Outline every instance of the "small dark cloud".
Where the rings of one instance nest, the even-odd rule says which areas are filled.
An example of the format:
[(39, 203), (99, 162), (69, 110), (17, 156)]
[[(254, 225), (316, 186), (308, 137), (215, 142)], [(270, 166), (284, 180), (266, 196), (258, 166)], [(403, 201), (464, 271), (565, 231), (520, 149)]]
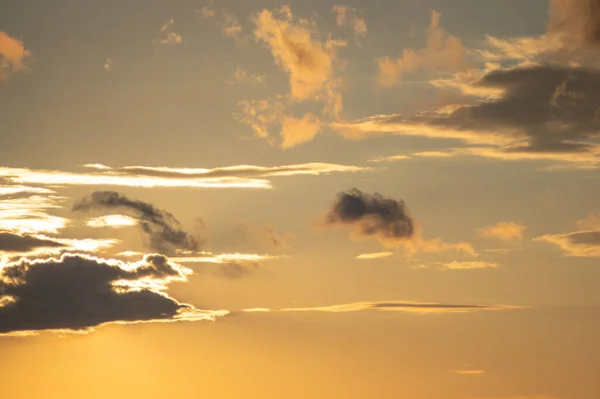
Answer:
[(167, 295), (144, 286), (144, 283), (165, 284), (173, 280), (185, 280), (184, 269), (169, 262), (167, 258), (161, 255), (146, 256), (143, 261), (133, 264), (128, 264), (79, 255), (64, 255), (59, 259), (35, 260), (22, 259), (18, 262), (3, 265), (0, 269), (0, 334), (23, 331), (57, 330), (61, 329), (72, 330), (88, 329), (108, 322), (133, 322), (174, 319), (183, 312), (191, 312), (195, 309), (189, 305), (181, 304)]
[(197, 238), (183, 230), (178, 220), (169, 212), (155, 208), (152, 204), (137, 200), (131, 199), (120, 193), (112, 191), (97, 191), (83, 198), (75, 203), (73, 207), (73, 211), (89, 211), (95, 209), (107, 210), (116, 209), (122, 209), (130, 212), (133, 216), (139, 220), (139, 225), (149, 239), (148, 246), (162, 253), (173, 253), (173, 249), (178, 249), (190, 251), (197, 251), (201, 244)]
[(66, 246), (63, 244), (49, 239), (26, 235), (22, 235), (9, 232), (0, 232), (0, 252), (6, 252), (19, 253), (30, 252), (37, 249), (46, 248), (60, 248)]
[(409, 239), (415, 234), (414, 220), (408, 215), (406, 207), (403, 201), (383, 197), (380, 193), (368, 194), (354, 188), (346, 192), (340, 193), (332, 208), (326, 216), (325, 223), (329, 225), (346, 224), (355, 226), (357, 234), (365, 236), (375, 236), (384, 241), (393, 241)]

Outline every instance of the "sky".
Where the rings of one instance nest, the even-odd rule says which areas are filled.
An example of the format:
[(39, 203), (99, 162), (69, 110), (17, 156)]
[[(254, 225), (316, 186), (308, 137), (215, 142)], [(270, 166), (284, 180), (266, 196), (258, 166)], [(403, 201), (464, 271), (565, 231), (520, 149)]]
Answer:
[(600, 204), (600, 1), (594, 0), (289, 0), (144, 0), (25, 0), (0, 2), (0, 378), (3, 396), (14, 398), (164, 398), (598, 399), (600, 390), (596, 371), (600, 365)]

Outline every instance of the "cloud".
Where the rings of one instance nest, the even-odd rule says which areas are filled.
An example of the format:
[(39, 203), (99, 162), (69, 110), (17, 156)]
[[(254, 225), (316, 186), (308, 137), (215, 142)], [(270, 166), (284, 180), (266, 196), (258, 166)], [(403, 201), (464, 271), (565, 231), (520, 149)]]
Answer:
[(384, 197), (379, 194), (368, 194), (356, 189), (352, 189), (346, 192), (339, 193), (336, 201), (326, 216), (324, 221), (325, 225), (350, 225), (355, 227), (354, 233), (358, 236), (375, 236), (385, 245), (396, 245), (401, 241), (410, 239), (414, 236), (415, 229), (413, 220), (409, 215), (403, 201)]
[(86, 224), (88, 227), (97, 228), (111, 227), (112, 228), (118, 228), (134, 226), (138, 224), (138, 220), (129, 216), (123, 215), (107, 215), (89, 219)]
[(114, 65), (114, 63), (112, 59), (110, 58), (106, 58), (104, 65), (104, 67), (105, 71), (110, 72), (112, 69)]
[(227, 232), (227, 237), (236, 244), (241, 244), (248, 243), (254, 246), (258, 246), (271, 249), (272, 248), (280, 250), (287, 249), (293, 246), (296, 239), (296, 234), (290, 230), (283, 233), (279, 232), (275, 226), (269, 224), (261, 225), (254, 224), (248, 220), (243, 220), (236, 223), (231, 230)]
[(471, 376), (481, 375), (485, 373), (485, 370), (453, 370), (452, 373), (460, 375)]
[(431, 14), (427, 45), (424, 49), (416, 50), (409, 48), (405, 49), (401, 55), (394, 59), (388, 56), (377, 59), (377, 63), (379, 72), (378, 81), (381, 86), (392, 86), (398, 84), (406, 74), (410, 74), (421, 71), (425, 71), (430, 73), (451, 72), (456, 72), (467, 68), (468, 64), (467, 55), (467, 51), (460, 40), (454, 36), (447, 34), (440, 24), (441, 14), (433, 10)]
[(444, 270), (463, 270), (486, 269), (493, 269), (501, 267), (499, 264), (491, 262), (479, 261), (471, 261), (463, 262), (454, 261), (447, 263), (439, 263), (438, 265)]
[(292, 117), (285, 117), (282, 122), (282, 127), (281, 134), (282, 140), (281, 147), (285, 149), (294, 147), (297, 145), (306, 143), (312, 141), (319, 131), (321, 126), (321, 121), (315, 115), (307, 114), (299, 119)]
[(228, 83), (232, 84), (237, 83), (244, 83), (252, 85), (266, 85), (266, 79), (265, 75), (255, 75), (251, 73), (240, 67), (236, 67), (233, 77)]
[(60, 208), (59, 204), (64, 198), (53, 195), (37, 195), (54, 192), (46, 189), (17, 186), (17, 190), (10, 190), (11, 186), (8, 186), (9, 190), (6, 190), (9, 194), (0, 197), (0, 230), (9, 231), (13, 233), (27, 235), (44, 233), (49, 234), (55, 234), (69, 223), (68, 219), (48, 214), (49, 209)]
[(323, 100), (326, 105), (326, 112), (333, 115), (339, 115), (342, 101), (339, 91), (339, 80), (337, 76), (338, 65), (337, 52), (338, 48), (345, 46), (346, 42), (329, 39), (321, 42), (313, 28), (314, 23), (304, 19), (294, 21), (290, 7), (285, 6), (276, 11), (264, 10), (258, 13), (254, 21), (255, 25), (254, 35), (257, 40), (263, 42), (271, 51), (276, 63), (288, 74), (290, 87), (290, 100), (301, 102), (308, 100)]
[[(272, 183), (265, 177), (279, 177), (301, 175), (316, 175), (335, 173), (348, 173), (366, 171), (371, 169), (367, 167), (322, 163), (309, 163), (305, 164), (266, 167), (247, 165), (238, 165), (211, 169), (197, 168), (174, 168), (164, 167), (130, 166), (115, 168), (103, 165), (89, 164), (84, 166), (98, 170), (93, 172), (80, 173), (19, 168), (0, 167), (0, 179), (4, 178), (13, 185), (34, 184), (53, 186), (58, 185), (107, 186), (142, 187), (146, 188), (161, 187), (222, 188), (241, 188), (268, 189), (272, 188)], [(0, 186), (0, 196), (3, 190), (12, 191), (26, 190), (24, 186), (5, 189)], [(40, 187), (35, 190), (46, 190)]]
[(159, 38), (155, 40), (155, 43), (162, 45), (173, 45), (182, 43), (182, 36), (170, 30), (172, 25), (174, 24), (174, 19), (172, 18), (162, 26), (161, 25)]
[(419, 237), (415, 237), (413, 240), (404, 242), (403, 244), (409, 253), (427, 253), (438, 254), (446, 252), (455, 252), (464, 253), (474, 257), (478, 256), (477, 252), (470, 243), (464, 242), (452, 243), (448, 243), (439, 238), (425, 240)]
[(340, 123), (331, 125), (348, 137), (358, 137), (374, 133), (387, 133), (434, 138), (457, 139), (469, 144), (484, 144), (490, 147), (479, 149), (459, 149), (461, 153), (492, 157), (498, 159), (541, 159), (566, 162), (597, 167), (600, 159), (600, 145), (597, 140), (600, 134), (600, 117), (597, 111), (600, 107), (600, 71), (575, 67), (542, 66), (493, 70), (477, 82), (476, 86), (499, 89), (504, 92), (501, 97), (472, 105), (458, 106), (451, 112), (440, 113), (436, 112), (422, 113), (416, 117), (408, 118), (398, 115), (372, 117), (352, 123)]
[(341, 27), (344, 26), (350, 26), (352, 29), (356, 39), (366, 36), (368, 31), (366, 23), (364, 19), (360, 14), (359, 10), (354, 8), (350, 8), (349, 6), (337, 4), (333, 6), (332, 11), (336, 18), (336, 24)]
[(178, 220), (169, 212), (155, 208), (152, 204), (129, 198), (120, 193), (112, 191), (97, 191), (77, 201), (73, 207), (73, 211), (82, 211), (86, 212), (97, 209), (104, 210), (121, 209), (130, 211), (138, 221), (140, 227), (149, 239), (148, 245), (155, 250), (165, 253), (172, 252), (175, 248), (186, 250), (197, 250), (200, 244), (197, 239), (188, 233), (182, 230), (181, 226)]
[(265, 312), (263, 313), (275, 312), (315, 312), (338, 313), (366, 311), (394, 311), (421, 314), (436, 314), (459, 313), (466, 313), (484, 311), (495, 311), (519, 309), (525, 308), (521, 306), (499, 305), (465, 305), (453, 304), (427, 303), (407, 301), (387, 301), (385, 302), (362, 302), (320, 307), (294, 308), (269, 309), (263, 308), (245, 310), (252, 313)]
[(5, 252), (15, 252), (19, 253), (26, 252), (30, 252), (37, 249), (52, 248), (63, 248), (64, 244), (49, 239), (41, 238), (29, 235), (22, 235), (4, 231), (0, 231), (0, 253)]
[(0, 31), (0, 83), (8, 79), (10, 73), (25, 70), (27, 69), (25, 62), (26, 58), (31, 55), (30, 51), (26, 50), (22, 41), (19, 40), (10, 36), (5, 31)]
[(566, 234), (552, 235), (545, 235), (535, 238), (534, 241), (550, 243), (555, 245), (565, 252), (566, 256), (579, 257), (600, 257), (600, 230), (590, 230), (586, 231), (579, 231)]
[(62, 257), (43, 260), (22, 259), (16, 262), (5, 263), (0, 266), (0, 294), (2, 298), (0, 309), (0, 334), (61, 330), (66, 331), (92, 331), (94, 327), (110, 323), (162, 322), (210, 320), (226, 315), (228, 311), (204, 311), (187, 304), (183, 304), (168, 296), (164, 291), (169, 283), (176, 281), (186, 281), (186, 277), (191, 271), (169, 261), (166, 257), (159, 255), (147, 255), (142, 261), (130, 263), (114, 260), (108, 260), (82, 255), (63, 255)]
[(591, 213), (585, 218), (578, 221), (577, 220), (577, 225), (580, 229), (591, 230), (600, 230), (600, 212), (595, 212), (597, 213)]
[(198, 254), (201, 256), (190, 256), (170, 258), (174, 262), (186, 264), (195, 263), (204, 263), (217, 265), (216, 274), (231, 279), (240, 279), (248, 276), (261, 270), (261, 266), (259, 262), (282, 259), (287, 258), (282, 256), (232, 253), (234, 254), (214, 254), (205, 252)]
[(502, 241), (519, 240), (523, 238), (523, 235), (527, 227), (521, 224), (513, 222), (499, 222), (498, 224), (491, 226), (479, 229), (477, 233), (481, 237), (491, 239), (501, 240)]
[(362, 254), (357, 256), (356, 259), (365, 260), (381, 259), (393, 256), (395, 254), (392, 252), (378, 252), (380, 253), (376, 253)]

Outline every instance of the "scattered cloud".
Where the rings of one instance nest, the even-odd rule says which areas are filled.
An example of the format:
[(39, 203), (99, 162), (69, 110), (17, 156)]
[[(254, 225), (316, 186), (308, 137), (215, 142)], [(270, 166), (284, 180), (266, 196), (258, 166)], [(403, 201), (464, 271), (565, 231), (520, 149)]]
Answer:
[(40, 260), (23, 259), (13, 262), (0, 264), (0, 334), (7, 334), (58, 330), (62, 331), (87, 332), (98, 326), (110, 323), (164, 322), (211, 320), (227, 315), (228, 311), (204, 311), (187, 304), (180, 303), (165, 293), (168, 284), (175, 281), (184, 282), (191, 271), (172, 262), (162, 255), (148, 255), (138, 262), (124, 262), (116, 260), (107, 260), (87, 255), (64, 255), (59, 258)]
[(8, 186), (6, 192), (13, 192), (10, 194), (0, 197), (0, 229), (18, 234), (55, 234), (68, 225), (69, 220), (65, 218), (51, 215), (47, 212), (51, 209), (55, 209), (60, 207), (59, 203), (63, 201), (63, 197), (52, 195), (41, 195), (47, 193), (53, 193), (53, 191), (40, 188), (33, 189), (29, 187), (17, 186), (17, 190), (10, 190), (12, 186)]
[(600, 257), (600, 230), (588, 230), (586, 231), (579, 231), (566, 234), (552, 235), (544, 235), (534, 239), (534, 241), (550, 243), (559, 247), (567, 256), (578, 257)]
[(500, 222), (495, 225), (479, 229), (477, 233), (481, 237), (490, 239), (494, 239), (504, 241), (519, 240), (523, 238), (524, 233), (528, 228), (524, 225), (513, 222)]
[(64, 244), (49, 239), (36, 237), (31, 235), (23, 235), (4, 231), (0, 231), (0, 253), (7, 252), (30, 252), (36, 249), (56, 248), (60, 248), (64, 247)]
[(497, 311), (508, 310), (521, 309), (525, 308), (521, 306), (499, 305), (465, 305), (417, 302), (407, 301), (389, 301), (385, 302), (362, 302), (320, 307), (294, 308), (268, 309), (262, 308), (245, 310), (252, 313), (265, 312), (315, 312), (338, 313), (366, 311), (394, 311), (421, 314), (436, 314), (459, 313), (466, 313), (484, 311)]
[(362, 254), (357, 256), (356, 259), (364, 260), (368, 260), (381, 259), (393, 256), (395, 254), (392, 252), (380, 252), (378, 253), (374, 253)]
[(27, 70), (27, 67), (25, 63), (26, 60), (31, 54), (29, 50), (25, 49), (23, 42), (21, 40), (11, 37), (5, 31), (0, 31), (0, 84), (8, 79), (10, 73)]
[(309, 113), (299, 119), (294, 117), (288, 116), (283, 119), (281, 134), (282, 140), (281, 147), (285, 149), (294, 147), (297, 145), (306, 143), (312, 141), (319, 131), (321, 126), (321, 122), (318, 117)]
[(467, 50), (462, 43), (457, 37), (447, 34), (440, 24), (441, 14), (433, 10), (431, 14), (427, 45), (424, 49), (416, 50), (409, 48), (405, 49), (401, 55), (394, 59), (389, 56), (381, 57), (377, 62), (379, 72), (378, 81), (381, 86), (392, 86), (397, 84), (402, 80), (405, 75), (421, 71), (425, 71), (430, 73), (451, 72), (456, 72), (467, 68), (469, 64), (467, 54)]
[(366, 36), (368, 31), (366, 23), (364, 18), (359, 10), (345, 5), (336, 4), (332, 9), (332, 11), (336, 18), (336, 24), (341, 27), (346, 26), (350, 26), (352, 29), (356, 40), (358, 41), (359, 38)]
[(120, 193), (112, 191), (97, 191), (77, 201), (73, 206), (73, 211), (81, 211), (88, 212), (92, 210), (108, 210), (119, 209), (131, 212), (142, 230), (150, 241), (146, 242), (148, 246), (162, 253), (172, 253), (174, 249), (193, 250), (197, 250), (201, 244), (196, 237), (182, 230), (180, 223), (170, 212), (158, 209), (151, 204), (137, 200), (131, 199)]
[(499, 264), (491, 262), (479, 261), (471, 261), (463, 262), (453, 261), (449, 263), (441, 263), (439, 264), (443, 270), (461, 270), (484, 269), (493, 269), (501, 267)]
[(171, 30), (171, 28), (174, 23), (174, 19), (172, 18), (160, 28), (160, 32), (159, 37), (154, 42), (161, 45), (173, 45), (182, 43), (183, 39), (181, 35), (176, 33)]
[(266, 79), (265, 75), (255, 75), (251, 73), (240, 67), (237, 67), (234, 72), (233, 78), (229, 82), (230, 84), (239, 83), (243, 83), (253, 85), (266, 85)]

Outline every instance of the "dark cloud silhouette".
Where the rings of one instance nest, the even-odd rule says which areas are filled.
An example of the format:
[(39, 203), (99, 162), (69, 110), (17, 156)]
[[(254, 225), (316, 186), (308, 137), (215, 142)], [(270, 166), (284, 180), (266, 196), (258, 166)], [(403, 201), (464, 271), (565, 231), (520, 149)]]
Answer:
[(46, 248), (60, 248), (66, 246), (63, 244), (49, 239), (26, 235), (22, 235), (9, 232), (4, 232), (0, 231), (0, 252), (10, 252), (14, 253), (25, 252), (29, 252), (37, 249)]
[(505, 93), (500, 99), (460, 108), (448, 116), (433, 119), (430, 123), (435, 126), (448, 127), (471, 131), (493, 131), (512, 136), (517, 143), (520, 139), (524, 142), (513, 146), (507, 151), (520, 152), (551, 152), (576, 153), (592, 151), (596, 145), (590, 141), (600, 132), (600, 71), (591, 69), (543, 66), (528, 68), (520, 68), (493, 71), (476, 84), (482, 87), (503, 89)]
[(545, 242), (556, 245), (563, 250), (566, 255), (578, 257), (600, 257), (600, 230), (590, 230), (586, 231), (578, 231), (566, 234), (552, 235), (546, 235), (536, 238), (535, 241)]
[(407, 210), (403, 201), (383, 197), (380, 193), (368, 194), (354, 188), (346, 192), (340, 193), (332, 208), (326, 216), (325, 223), (330, 225), (341, 224), (347, 224), (356, 226), (356, 232), (360, 235), (371, 236), (375, 235), (382, 241), (394, 241), (412, 238), (414, 234), (414, 223), (412, 218), (408, 215)]
[(170, 212), (158, 209), (151, 204), (137, 200), (131, 199), (120, 193), (112, 191), (97, 191), (76, 202), (73, 207), (73, 211), (89, 211), (95, 209), (104, 209), (108, 210), (117, 208), (129, 211), (140, 221), (139, 225), (149, 238), (148, 246), (162, 253), (172, 253), (174, 249), (179, 249), (191, 251), (199, 250), (200, 244), (197, 238), (182, 230), (180, 223)]
[(24, 259), (0, 267), (0, 333), (62, 329), (71, 330), (86, 329), (110, 322), (133, 322), (176, 319), (199, 312), (190, 305), (182, 304), (156, 289), (157, 285), (163, 287), (171, 281), (184, 281), (187, 270), (170, 262), (163, 255), (148, 255), (141, 262), (127, 263), (113, 260), (109, 261), (82, 255), (64, 255), (59, 259), (34, 260)]

